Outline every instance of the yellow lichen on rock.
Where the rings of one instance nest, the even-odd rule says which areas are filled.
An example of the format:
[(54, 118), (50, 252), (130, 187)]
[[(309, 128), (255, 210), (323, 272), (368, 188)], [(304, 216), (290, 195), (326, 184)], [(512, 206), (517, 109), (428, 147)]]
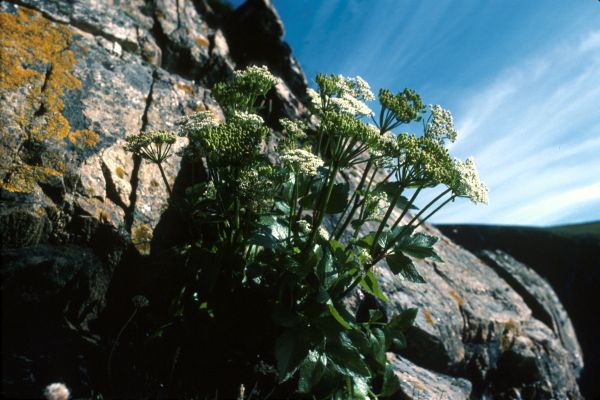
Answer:
[(132, 227), (131, 234), (131, 238), (132, 242), (141, 255), (149, 255), (151, 250), (151, 243), (153, 235), (152, 229), (148, 225), (141, 223), (143, 224), (136, 224)]
[(92, 131), (88, 130), (78, 130), (69, 134), (69, 138), (70, 142), (76, 146), (84, 148), (88, 148), (96, 146), (98, 139), (98, 135)]
[[(99, 136), (88, 130), (80, 130), (72, 131), (69, 121), (62, 113), (64, 106), (63, 98), (67, 90), (81, 89), (81, 83), (73, 73), (76, 62), (75, 56), (69, 48), (72, 34), (69, 28), (52, 22), (42, 16), (39, 12), (22, 7), (17, 7), (16, 14), (0, 13), (0, 95), (21, 92), (25, 101), (13, 105), (16, 124), (19, 128), (23, 141), (33, 143), (42, 143), (46, 141), (61, 141), (68, 138), (70, 142), (79, 147), (92, 147), (96, 145)], [(35, 189), (35, 183), (48, 176), (58, 175), (62, 172), (50, 163), (25, 161), (20, 153), (21, 149), (16, 149), (9, 170), (4, 172), (0, 188), (15, 192), (28, 192)], [(0, 134), (5, 135), (10, 134), (3, 128)]]

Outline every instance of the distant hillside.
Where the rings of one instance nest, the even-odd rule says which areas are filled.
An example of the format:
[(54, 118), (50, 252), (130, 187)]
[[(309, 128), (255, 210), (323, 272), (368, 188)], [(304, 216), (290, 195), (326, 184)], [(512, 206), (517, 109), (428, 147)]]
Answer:
[(551, 232), (560, 235), (570, 237), (588, 237), (595, 238), (600, 240), (600, 221), (596, 221), (598, 222), (582, 223), (583, 224), (564, 225), (540, 229)]
[(477, 254), (484, 250), (503, 250), (518, 260), (532, 267), (552, 285), (572, 320), (580, 343), (583, 349), (585, 366), (580, 381), (581, 393), (588, 398), (593, 399), (600, 395), (600, 382), (596, 377), (600, 367), (600, 348), (597, 344), (597, 339), (600, 335), (600, 301), (598, 297), (600, 290), (600, 221), (590, 223), (543, 228), (516, 226), (472, 225), (437, 225), (439, 229), (458, 244)]

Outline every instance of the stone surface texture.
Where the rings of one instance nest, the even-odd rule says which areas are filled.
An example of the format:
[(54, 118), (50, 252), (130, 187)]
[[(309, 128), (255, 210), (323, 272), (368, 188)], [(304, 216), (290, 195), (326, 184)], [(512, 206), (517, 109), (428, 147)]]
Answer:
[[(157, 168), (123, 151), (124, 138), (144, 130), (173, 129), (179, 116), (206, 109), (220, 112), (208, 89), (217, 81), (229, 77), (236, 66), (266, 63), (279, 79), (271, 101), (271, 124), (281, 116), (297, 117), (305, 112), (307, 80), (283, 38), (283, 26), (270, 0), (250, 0), (236, 10), (229, 10), (217, 1), (24, 0), (0, 1), (0, 247), (2, 287), (2, 394), (11, 397), (38, 396), (43, 386), (56, 379), (75, 379), (71, 384), (81, 393), (90, 389), (85, 347), (98, 343), (98, 324), (116, 286), (114, 277), (126, 274), (130, 264), (147, 263), (166, 240), (165, 220), (170, 203)], [(486, 262), (458, 246), (430, 226), (422, 228), (442, 238), (436, 248), (444, 262), (422, 262), (417, 265), (427, 284), (404, 282), (381, 267), (380, 282), (390, 299), (387, 312), (418, 306), (420, 312), (408, 335), (409, 347), (403, 354), (388, 354), (402, 380), (403, 399), (580, 399), (576, 380), (583, 365), (577, 338), (567, 315), (550, 286), (526, 266), (502, 254), (490, 254)], [(185, 170), (181, 157), (175, 154), (165, 165), (166, 176), (176, 192)], [(185, 140), (180, 137), (175, 150), (185, 147)], [(19, 314), (10, 309), (10, 304), (19, 304)]]

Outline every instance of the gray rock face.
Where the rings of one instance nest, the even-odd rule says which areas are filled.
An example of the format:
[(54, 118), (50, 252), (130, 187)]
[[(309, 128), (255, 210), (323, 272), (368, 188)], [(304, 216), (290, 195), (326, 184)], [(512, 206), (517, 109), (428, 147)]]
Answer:
[[(548, 326), (536, 319), (528, 305), (517, 291), (488, 265), (442, 236), (436, 250), (444, 262), (417, 262), (417, 268), (427, 283), (421, 284), (404, 281), (394, 276), (386, 268), (381, 268), (380, 283), (390, 300), (386, 310), (391, 313), (396, 309), (418, 307), (419, 313), (414, 325), (407, 334), (409, 347), (400, 355), (418, 365), (440, 373), (468, 379), (472, 385), (471, 397), (485, 399), (511, 398), (544, 399), (580, 398), (577, 382), (579, 368), (574, 364), (571, 349), (561, 343), (560, 337)], [(514, 264), (515, 275), (529, 273), (523, 264)], [(578, 343), (572, 329), (570, 334), (565, 332), (567, 343)], [(431, 227), (426, 227), (425, 232), (441, 237), (440, 232)], [(549, 286), (539, 292), (543, 297), (548, 297)]]
[[(125, 138), (142, 130), (172, 129), (179, 116), (206, 109), (221, 112), (209, 93), (211, 84), (230, 75), (236, 65), (267, 64), (279, 78), (272, 102), (272, 123), (280, 116), (298, 116), (305, 112), (306, 80), (288, 45), (282, 41), (283, 26), (269, 0), (252, 0), (234, 12), (224, 13), (205, 1), (62, 1), (17, 0), (0, 2), (0, 149), (0, 243), (3, 319), (3, 395), (38, 397), (42, 386), (55, 379), (72, 379), (69, 384), (83, 393), (90, 388), (85, 346), (98, 344), (97, 327), (111, 292), (117, 291), (114, 274), (125, 274), (132, 263), (149, 263), (166, 237), (159, 234), (169, 203), (158, 169), (122, 150)], [(570, 322), (552, 290), (522, 265), (495, 254), (488, 264), (458, 246), (427, 225), (427, 232), (443, 237), (436, 248), (445, 263), (419, 263), (417, 267), (428, 283), (417, 284), (401, 281), (383, 268), (379, 279), (390, 299), (387, 311), (416, 306), (420, 311), (409, 336), (409, 347), (403, 354), (389, 354), (403, 382), (403, 396), (412, 399), (549, 399), (580, 398), (575, 377), (582, 366), (581, 353)], [(175, 154), (164, 166), (168, 181), (175, 188), (186, 172), (185, 161)], [(19, 304), (20, 313), (10, 309), (10, 304)], [(186, 145), (180, 137), (175, 150)]]

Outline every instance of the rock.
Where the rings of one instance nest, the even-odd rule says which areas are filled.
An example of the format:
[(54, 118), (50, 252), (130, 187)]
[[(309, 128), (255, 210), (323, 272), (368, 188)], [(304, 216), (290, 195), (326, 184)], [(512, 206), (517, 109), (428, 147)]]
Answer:
[(485, 261), (518, 292), (531, 309), (534, 317), (551, 329), (567, 352), (574, 370), (579, 373), (583, 366), (583, 356), (572, 323), (552, 287), (532, 269), (516, 260), (502, 251), (483, 251), (482, 255)]
[[(442, 237), (436, 246), (438, 253), (444, 262), (416, 262), (417, 268), (427, 283), (421, 284), (404, 281), (394, 276), (386, 269), (381, 270), (380, 283), (390, 302), (386, 307), (389, 316), (394, 310), (416, 307), (420, 310), (414, 325), (407, 333), (408, 347), (400, 355), (420, 366), (444, 374), (468, 379), (472, 385), (472, 395), (476, 398), (489, 399), (517, 391), (526, 399), (563, 398), (581, 398), (576, 381), (577, 371), (570, 362), (571, 358), (554, 333), (535, 318), (526, 302), (507, 282), (485, 263), (456, 245), (433, 228), (426, 226), (424, 232)], [(512, 373), (520, 362), (530, 365), (532, 381), (511, 381), (503, 378)], [(517, 344), (517, 356), (506, 355), (515, 339)], [(534, 363), (527, 361), (529, 357), (534, 357)], [(552, 364), (552, 371), (546, 368)], [(555, 397), (546, 397), (550, 393)]]
[(388, 360), (392, 363), (401, 382), (400, 392), (403, 398), (411, 400), (436, 400), (441, 399), (464, 400), (470, 399), (471, 387), (470, 382), (464, 379), (447, 376), (429, 371), (414, 364), (400, 356), (388, 352)]
[[(600, 382), (596, 377), (596, 372), (600, 367), (600, 349), (596, 344), (600, 329), (600, 319), (593, 316), (600, 315), (600, 309), (596, 300), (600, 286), (600, 242), (597, 235), (575, 234), (563, 234), (550, 228), (543, 228), (515, 226), (441, 225), (440, 230), (454, 241), (470, 251), (490, 260), (485, 254), (498, 254), (498, 250), (510, 255), (516, 262), (506, 260), (503, 264), (514, 265), (510, 270), (521, 270), (523, 264), (530, 268), (552, 287), (552, 293), (537, 299), (540, 294), (538, 280), (532, 278), (534, 301), (527, 300), (536, 314), (536, 304), (541, 305), (537, 309), (543, 315), (548, 303), (555, 294), (567, 313), (576, 333), (577, 341), (581, 346), (585, 366), (581, 372), (579, 383), (583, 395), (587, 398), (594, 398), (600, 395)], [(579, 365), (578, 351), (571, 344), (565, 343), (571, 354), (573, 366)], [(551, 319), (559, 320), (563, 318), (560, 312), (552, 318), (539, 319), (557, 332)], [(558, 337), (570, 338), (568, 322), (564, 322), (563, 327), (567, 333)], [(491, 265), (499, 269), (499, 263), (489, 261)], [(503, 261), (502, 256), (497, 256), (497, 261)], [(521, 283), (514, 281), (518, 286), (522, 287)], [(529, 272), (524, 278), (529, 280)], [(561, 324), (557, 323), (559, 329)]]

